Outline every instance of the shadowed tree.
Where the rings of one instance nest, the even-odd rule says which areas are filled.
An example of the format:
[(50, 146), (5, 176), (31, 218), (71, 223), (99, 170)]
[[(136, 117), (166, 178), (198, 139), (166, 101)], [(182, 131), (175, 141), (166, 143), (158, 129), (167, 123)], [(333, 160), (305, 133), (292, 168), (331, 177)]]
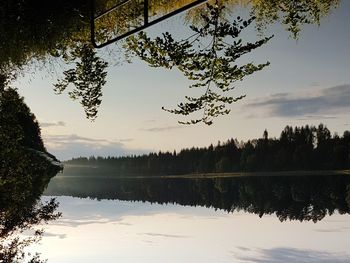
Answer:
[(225, 7), (217, 3), (214, 5), (207, 5), (207, 10), (201, 15), (205, 23), (201, 26), (189, 26), (194, 33), (188, 38), (176, 41), (169, 32), (163, 33), (163, 37), (158, 37), (152, 40), (143, 31), (137, 36), (128, 39), (126, 46), (134, 54), (146, 62), (152, 67), (161, 67), (169, 69), (176, 68), (182, 72), (188, 79), (194, 82), (189, 88), (200, 88), (204, 91), (202, 95), (198, 97), (185, 96), (185, 102), (179, 103), (177, 109), (163, 109), (171, 113), (187, 116), (194, 113), (201, 112), (201, 116), (189, 121), (178, 121), (182, 124), (194, 124), (202, 122), (208, 125), (212, 124), (214, 118), (231, 112), (226, 106), (245, 97), (244, 95), (236, 97), (228, 95), (228, 92), (236, 88), (232, 85), (248, 76), (266, 67), (269, 63), (255, 65), (251, 62), (244, 65), (237, 65), (237, 60), (242, 56), (261, 46), (269, 41), (273, 37), (267, 37), (253, 43), (245, 43), (239, 37), (243, 30), (249, 26), (254, 20), (254, 16), (245, 21), (239, 17), (232, 22), (222, 19), (221, 15)]
[[(16, 90), (8, 86), (7, 80), (6, 76), (0, 74), (0, 262), (8, 263), (31, 262), (43, 262), (37, 254), (31, 257), (24, 250), (27, 246), (40, 240), (42, 231), (34, 226), (50, 221), (57, 218), (61, 215), (55, 212), (58, 206), (57, 202), (53, 199), (45, 203), (40, 201), (40, 197), (46, 187), (47, 187), (49, 180), (61, 169), (48, 159), (55, 159), (46, 152), (41, 136), (40, 129), (35, 117), (19, 95)], [(35, 234), (29, 238), (18, 235), (26, 230), (32, 230)]]
[(251, 0), (252, 8), (252, 12), (257, 18), (257, 25), (259, 30), (261, 30), (268, 25), (277, 21), (284, 25), (285, 25), (287, 31), (289, 31), (292, 37), (296, 39), (298, 38), (301, 30), (301, 27), (306, 24), (313, 24), (320, 25), (321, 18), (329, 14), (333, 8), (336, 8), (339, 4), (341, 0), (292, 0), (294, 1), (286, 0)]
[(55, 91), (59, 94), (66, 90), (70, 83), (74, 86), (73, 90), (68, 92), (68, 94), (73, 100), (79, 99), (85, 111), (87, 118), (93, 120), (97, 117), (98, 108), (101, 103), (102, 89), (106, 82), (106, 78), (107, 74), (106, 69), (109, 64), (97, 56), (96, 51), (89, 45), (85, 44), (77, 47), (70, 53), (70, 60), (75, 63), (75, 67), (71, 69), (64, 71), (64, 78), (59, 80), (55, 85)]
[[(256, 22), (258, 31), (262, 32), (269, 26), (277, 22), (283, 25), (293, 39), (298, 39), (303, 26), (309, 24), (320, 26), (322, 18), (330, 14), (332, 10), (336, 9), (342, 0), (260, 0), (218, 0), (219, 3), (227, 5), (231, 9), (226, 12), (227, 16), (237, 8), (241, 6), (245, 8), (250, 8), (250, 14), (257, 17)], [(185, 19), (194, 23), (202, 23), (201, 14), (204, 9), (203, 5), (189, 11)], [(208, 3), (213, 3), (217, 0), (209, 0)]]

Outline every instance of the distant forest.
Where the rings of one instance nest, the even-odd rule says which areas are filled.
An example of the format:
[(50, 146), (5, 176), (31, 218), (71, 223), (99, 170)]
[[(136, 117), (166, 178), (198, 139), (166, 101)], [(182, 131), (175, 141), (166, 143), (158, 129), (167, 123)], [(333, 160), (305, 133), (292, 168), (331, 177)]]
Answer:
[(85, 165), (103, 169), (103, 171), (113, 172), (115, 176), (122, 175), (136, 174), (147, 175), (178, 175), (200, 173), (258, 172), (265, 171), (319, 170), (329, 170), (346, 169), (350, 168), (350, 131), (345, 131), (342, 137), (337, 134), (332, 135), (329, 129), (321, 123), (318, 127), (312, 126), (308, 126), (296, 127), (286, 126), (279, 138), (269, 138), (267, 130), (264, 131), (262, 138), (246, 141), (248, 142), (238, 142), (237, 139), (231, 139), (223, 143), (218, 142), (216, 146), (210, 145), (209, 147), (184, 149), (179, 152), (162, 152), (139, 156), (115, 157), (92, 157), (88, 158), (82, 157), (65, 162), (65, 164), (76, 165)]
[(50, 196), (70, 196), (82, 198), (92, 198), (114, 200), (141, 201), (162, 204), (177, 204), (189, 206), (199, 206), (224, 210), (228, 212), (234, 212), (243, 211), (259, 215), (276, 215), (280, 221), (293, 220), (318, 222), (327, 215), (331, 215), (336, 212), (340, 214), (350, 214), (350, 176), (331, 175), (314, 176), (247, 176), (224, 178), (217, 177), (213, 178), (198, 178), (194, 179), (182, 178), (127, 178), (71, 177), (56, 177), (52, 179), (44, 194)]

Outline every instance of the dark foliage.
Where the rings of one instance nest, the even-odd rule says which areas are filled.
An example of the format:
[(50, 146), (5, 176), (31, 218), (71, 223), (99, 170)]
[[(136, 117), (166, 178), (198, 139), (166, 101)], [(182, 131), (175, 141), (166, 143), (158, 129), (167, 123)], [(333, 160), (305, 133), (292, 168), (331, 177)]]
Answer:
[(202, 122), (208, 125), (213, 124), (213, 119), (221, 115), (225, 115), (230, 113), (230, 109), (226, 106), (245, 97), (243, 96), (233, 97), (226, 94), (235, 88), (233, 85), (242, 80), (247, 76), (261, 70), (269, 64), (268, 62), (263, 64), (256, 65), (249, 63), (239, 66), (237, 60), (242, 56), (249, 53), (268, 42), (273, 37), (267, 37), (252, 43), (245, 43), (240, 36), (243, 30), (245, 29), (254, 21), (255, 17), (244, 20), (239, 17), (232, 22), (222, 18), (222, 14), (225, 7), (216, 1), (215, 5), (207, 4), (207, 8), (201, 15), (203, 21), (203, 25), (198, 27), (193, 25), (190, 28), (194, 34), (177, 42), (169, 32), (164, 33), (162, 38), (158, 37), (154, 39), (149, 38), (146, 33), (142, 32), (137, 36), (129, 38), (126, 45), (127, 49), (144, 61), (151, 67), (162, 67), (168, 69), (176, 68), (183, 73), (185, 77), (194, 82), (189, 88), (199, 88), (203, 89), (203, 95), (196, 97), (185, 96), (186, 102), (179, 103), (177, 109), (171, 110), (162, 108), (171, 113), (186, 116), (200, 112), (202, 116), (188, 121), (178, 121), (182, 124), (196, 124)]
[(350, 168), (350, 131), (345, 131), (342, 137), (337, 135), (331, 136), (330, 131), (321, 123), (318, 127), (310, 126), (292, 128), (288, 126), (283, 130), (279, 139), (273, 138), (269, 138), (266, 130), (262, 138), (248, 141), (244, 143), (232, 139), (224, 143), (219, 143), (215, 146), (211, 145), (204, 148), (194, 148), (181, 150), (179, 153), (161, 152), (140, 156), (96, 158), (78, 158), (68, 161), (67, 164), (74, 164), (96, 166), (104, 173), (113, 174), (113, 176), (121, 176), (133, 174), (144, 175), (176, 175), (196, 173), (214, 173), (229, 172), (252, 171), (277, 171), (300, 170), (323, 170), (346, 169)]
[(321, 220), (327, 215), (331, 215), (336, 212), (346, 214), (350, 214), (350, 190), (350, 177), (334, 175), (328, 176), (320, 176), (316, 174), (308, 176), (261, 176), (226, 178), (207, 178), (200, 179), (168, 178), (164, 179), (158, 178), (121, 179), (92, 177), (63, 176), (52, 181), (45, 194), (52, 195), (66, 195), (83, 198), (112, 199), (157, 203), (162, 204), (177, 204), (189, 206), (201, 206), (233, 212), (243, 211), (255, 214), (261, 217), (265, 215), (276, 215), (280, 221), (292, 220), (317, 222)]
[(74, 100), (79, 99), (85, 111), (87, 118), (93, 120), (97, 117), (98, 108), (101, 103), (102, 92), (102, 88), (106, 83), (106, 78), (107, 74), (106, 69), (109, 64), (98, 57), (95, 50), (89, 45), (83, 45), (81, 46), (77, 46), (70, 54), (70, 59), (75, 62), (75, 67), (71, 69), (64, 71), (64, 78), (59, 80), (57, 84), (54, 85), (56, 93), (60, 94), (67, 89), (68, 85), (72, 84), (74, 87), (72, 91), (68, 92), (69, 96)]
[(16, 90), (7, 86), (6, 77), (0, 74), (0, 140), (2, 144), (2, 151), (6, 150), (6, 144), (15, 144), (41, 151), (46, 151), (42, 139), (39, 125), (33, 113), (31, 113), (29, 108), (24, 102), (22, 97), (20, 97)]
[[(53, 199), (46, 203), (40, 202), (40, 197), (47, 185), (49, 181), (58, 171), (59, 167), (53, 165), (43, 156), (46, 151), (43, 142), (41, 138), (40, 129), (35, 117), (15, 90), (7, 86), (7, 82), (5, 77), (0, 75), (0, 192), (0, 261), (6, 263), (15, 263), (24, 262), (29, 257), (23, 250), (32, 243), (38, 241), (42, 233), (42, 230), (34, 230), (35, 226), (42, 223), (55, 219), (61, 215), (55, 212), (58, 205)], [(35, 236), (28, 238), (22, 238), (18, 234), (25, 230), (33, 230)], [(29, 262), (43, 262), (38, 255), (34, 255)], [(55, 158), (50, 155), (50, 158)]]

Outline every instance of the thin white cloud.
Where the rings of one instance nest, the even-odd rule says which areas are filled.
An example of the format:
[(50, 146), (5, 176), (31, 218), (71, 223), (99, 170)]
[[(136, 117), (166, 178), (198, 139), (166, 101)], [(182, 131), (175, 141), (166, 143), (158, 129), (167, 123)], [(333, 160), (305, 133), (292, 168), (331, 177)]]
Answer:
[(244, 110), (258, 110), (266, 109), (269, 116), (278, 117), (300, 117), (307, 118), (311, 116), (314, 117), (318, 116), (322, 119), (327, 118), (335, 118), (337, 115), (349, 112), (350, 108), (350, 86), (349, 84), (343, 85), (317, 90), (310, 93), (288, 93), (274, 94), (264, 98), (260, 98), (246, 105)]
[(92, 138), (81, 136), (74, 134), (69, 134), (67, 135), (43, 135), (46, 148), (60, 160), (65, 160), (70, 159), (74, 157), (85, 156), (87, 157), (92, 156), (122, 156), (132, 154), (142, 154), (146, 152), (145, 150), (138, 150), (130, 149), (124, 144), (133, 140), (132, 138), (123, 139), (112, 141), (104, 139), (100, 139)]
[(239, 257), (240, 262), (244, 262), (269, 263), (280, 263), (284, 262), (293, 263), (350, 263), (349, 255), (345, 254), (335, 253), (330, 253), (325, 251), (305, 250), (293, 248), (283, 247), (276, 247), (278, 248), (266, 249), (257, 249), (258, 255), (247, 255), (247, 253)]
[(40, 127), (44, 128), (51, 127), (58, 127), (56, 126), (61, 127), (66, 126), (66, 123), (62, 121), (58, 121), (56, 122), (40, 122)]
[(153, 132), (159, 132), (175, 130), (182, 129), (186, 127), (185, 125), (179, 125), (175, 126), (169, 126), (159, 127), (143, 128), (139, 129), (142, 131)]

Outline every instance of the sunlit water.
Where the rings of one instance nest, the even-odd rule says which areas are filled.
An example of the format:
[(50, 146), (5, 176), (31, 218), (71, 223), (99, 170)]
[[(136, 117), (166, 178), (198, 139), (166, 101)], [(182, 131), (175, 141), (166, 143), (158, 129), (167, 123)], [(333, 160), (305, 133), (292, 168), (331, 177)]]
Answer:
[(83, 199), (63, 196), (57, 198), (63, 217), (45, 227), (46, 233), (40, 245), (33, 247), (33, 250), (42, 253), (43, 258), (47, 258), (49, 262), (192, 262), (327, 262), (350, 262), (350, 250), (348, 243), (350, 236), (350, 217), (346, 215), (338, 215), (328, 216), (318, 223), (293, 221), (280, 222), (275, 216), (264, 216), (260, 218), (256, 215), (243, 212), (228, 213), (223, 211), (200, 207), (189, 207), (177, 205), (162, 205), (145, 202), (134, 202), (111, 200), (101, 200)]

